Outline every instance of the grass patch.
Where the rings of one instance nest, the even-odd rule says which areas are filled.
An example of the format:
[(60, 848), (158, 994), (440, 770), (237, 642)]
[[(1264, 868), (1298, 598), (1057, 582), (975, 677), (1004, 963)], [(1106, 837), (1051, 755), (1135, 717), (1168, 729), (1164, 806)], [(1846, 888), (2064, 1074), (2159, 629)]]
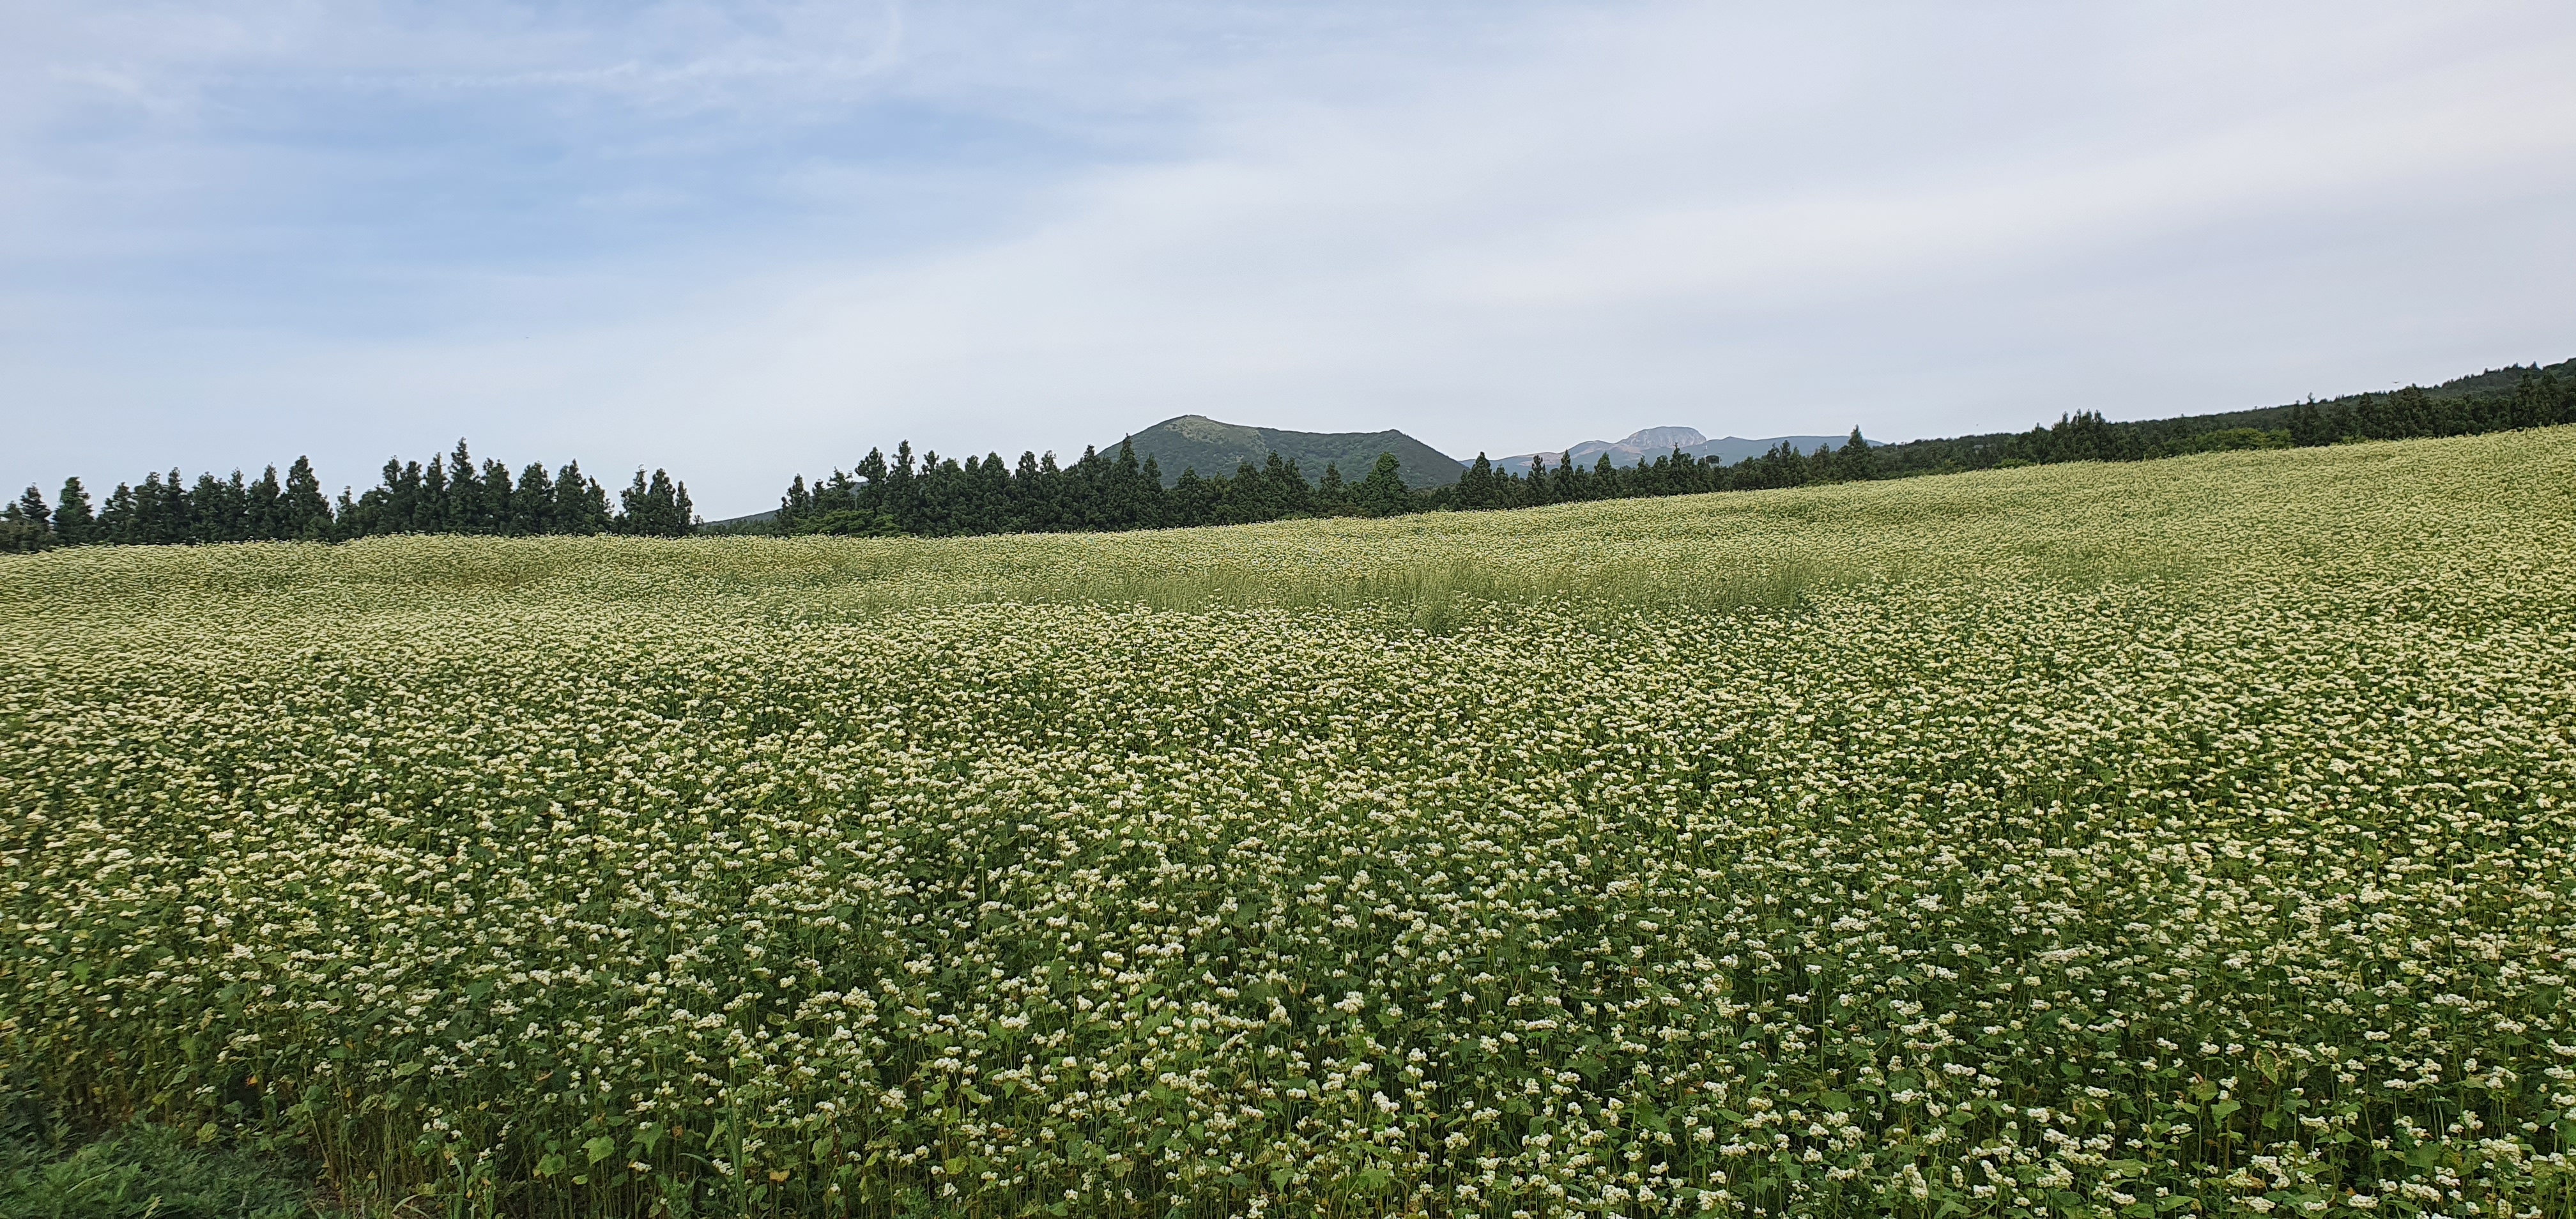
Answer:
[(236, 1151), (203, 1148), (180, 1130), (136, 1123), (61, 1155), (28, 1141), (0, 1140), (0, 1214), (12, 1219), (303, 1219), (328, 1215), (314, 1182)]

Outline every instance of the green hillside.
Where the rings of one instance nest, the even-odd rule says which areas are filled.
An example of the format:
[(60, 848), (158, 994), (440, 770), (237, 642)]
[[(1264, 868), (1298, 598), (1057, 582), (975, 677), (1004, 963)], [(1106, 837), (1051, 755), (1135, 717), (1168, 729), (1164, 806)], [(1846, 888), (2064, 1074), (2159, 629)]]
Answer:
[(2289, 432), (2298, 444), (2321, 444), (2348, 437), (2386, 439), (2402, 436), (2461, 434), (2488, 429), (2485, 425), (2449, 426), (2425, 415), (2431, 405), (2509, 398), (2528, 377), (2554, 378), (2561, 383), (2576, 375), (2576, 358), (2549, 365), (2510, 366), (2452, 379), (2433, 386), (2349, 394), (2323, 400), (2222, 412), (2107, 423), (2097, 414), (2079, 409), (2071, 413), (2076, 432), (2100, 432), (2083, 452), (2065, 452), (2066, 420), (2052, 430), (2045, 425), (2023, 433), (2002, 432), (1914, 440), (1885, 446), (1876, 453), (1882, 473), (1894, 476), (1989, 467), (2001, 459), (2048, 460), (2129, 460), (2154, 454), (2186, 451), (2194, 439), (2241, 429)]
[(131, 1116), (143, 1149), (270, 1149), (318, 1165), (353, 1212), (629, 1219), (687, 1216), (1807, 1216), (1813, 1219), (2358, 1219), (2576, 1215), (2566, 1165), (2576, 939), (2576, 426), (2474, 436), (2059, 464), (1757, 491), (1155, 531), (959, 537), (372, 537), (349, 542), (73, 547), (1, 561), (0, 732), (0, 1158), (0, 1215), (127, 1215), (89, 1197), (205, 1199), (120, 1143), (31, 1177), (36, 1132)]
[[(1309, 479), (1319, 478), (1328, 464), (1335, 464), (1348, 481), (1363, 478), (1381, 453), (1393, 453), (1398, 458), (1404, 483), (1414, 488), (1455, 484), (1463, 470), (1460, 462), (1397, 430), (1360, 433), (1314, 433), (1228, 424), (1198, 415), (1186, 415), (1161, 422), (1132, 435), (1138, 459), (1156, 458), (1166, 486), (1174, 482), (1185, 468), (1194, 468), (1201, 476), (1231, 475), (1241, 462), (1261, 466), (1275, 450), (1283, 459), (1295, 461)], [(1101, 447), (1104, 454), (1116, 451), (1115, 442)]]
[(2567, 1217), (2567, 963), (2576, 960), (2576, 544), (2576, 427), (2478, 436), (2064, 464), (1789, 489), (1202, 529), (943, 538), (402, 537), (0, 554), (0, 597), (28, 613), (0, 648), (0, 1062), (20, 1112), (135, 1116), (214, 1148), (275, 1148), (328, 1167), (327, 1192), (366, 1209), (596, 1219), (686, 1215), (1282, 1216), (1765, 1215), (1988, 1219), (2363, 1215), (2349, 1200), (2461, 1194), (2445, 1215)]

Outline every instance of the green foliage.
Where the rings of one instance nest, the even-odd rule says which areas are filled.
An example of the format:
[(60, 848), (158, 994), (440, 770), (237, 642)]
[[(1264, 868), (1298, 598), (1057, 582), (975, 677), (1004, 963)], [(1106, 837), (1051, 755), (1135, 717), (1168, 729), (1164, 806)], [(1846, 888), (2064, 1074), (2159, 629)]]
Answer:
[(1450, 485), (1459, 477), (1460, 463), (1399, 430), (1359, 433), (1316, 433), (1228, 424), (1193, 414), (1163, 421), (1125, 439), (1139, 457), (1157, 460), (1166, 486), (1176, 483), (1179, 470), (1194, 469), (1212, 476), (1248, 463), (1259, 468), (1273, 453), (1310, 471), (1338, 465), (1357, 470), (1369, 468), (1382, 453), (1395, 455), (1402, 484), (1419, 490)]
[(2247, 427), (2211, 431), (2160, 447), (2155, 456), (2179, 456), (2207, 452), (2240, 451), (2293, 447), (2294, 440), (2288, 429), (2265, 430)]
[(313, 1181), (299, 1180), (237, 1152), (204, 1148), (197, 1139), (171, 1128), (139, 1124), (124, 1128), (62, 1156), (49, 1155), (32, 1144), (0, 1139), (0, 1214), (13, 1219), (303, 1219), (324, 1216)]
[(1246, 445), (1312, 434), (1266, 432), (1185, 416), (1131, 439), (1114, 458), (1089, 451), (1068, 468), (1026, 452), (1012, 469), (996, 455), (959, 461), (925, 453), (917, 468), (908, 442), (891, 459), (875, 450), (855, 469), (809, 485), (798, 475), (763, 531), (793, 533), (817, 514), (846, 511), (885, 515), (905, 534), (943, 536), (1031, 532), (1089, 532), (1236, 524), (1334, 514), (1389, 516), (1431, 511), (1528, 508), (1560, 503), (1787, 488), (1980, 469), (2010, 469), (2077, 461), (2120, 461), (2329, 443), (2338, 439), (2474, 434), (2576, 422), (2576, 380), (2560, 368), (2484, 374), (2442, 387), (2225, 415), (2115, 424), (2096, 412), (2079, 411), (2029, 433), (1871, 445), (1856, 427), (1841, 445), (1804, 450), (1786, 441), (1741, 462), (1692, 457), (1680, 450), (1627, 467), (1613, 467), (1606, 453), (1590, 467), (1538, 458), (1525, 476), (1496, 469), (1483, 453), (1450, 484), (1425, 487), (1398, 451), (1374, 453), (1366, 477), (1346, 485), (1337, 461), (1326, 461), (1321, 486), (1309, 485), (1295, 456), (1273, 448), (1259, 463), (1244, 455), (1228, 473), (1202, 474), (1188, 463), (1167, 489), (1145, 447), (1194, 454), (1181, 438)]
[(904, 530), (894, 517), (883, 512), (854, 509), (834, 509), (792, 519), (785, 532), (793, 536), (829, 535), (834, 536), (885, 537), (904, 536)]
[(82, 544), (177, 544), (254, 541), (335, 541), (390, 534), (528, 535), (622, 533), (678, 537), (696, 525), (686, 487), (661, 470), (637, 473), (635, 483), (621, 494), (621, 511), (611, 514), (604, 489), (571, 462), (554, 473), (533, 462), (515, 477), (498, 461), (475, 463), (462, 439), (452, 453), (423, 464), (389, 459), (378, 486), (356, 496), (344, 491), (335, 506), (325, 495), (308, 458), (298, 457), (282, 478), (272, 465), (255, 480), (236, 470), (225, 480), (208, 473), (186, 486), (178, 469), (147, 475), (140, 484), (120, 484), (95, 507), (78, 477), (67, 479), (48, 525), (35, 487), (0, 512), (0, 552)]
[[(2276, 447), (2281, 432), (2296, 446), (2318, 446), (2349, 439), (2397, 439), (2482, 434), (2576, 422), (2576, 359), (2551, 366), (2494, 370), (2428, 388), (2418, 387), (2245, 411), (2115, 423), (2095, 411), (2079, 410), (2032, 431), (1913, 441), (1883, 447), (1875, 453), (1880, 476), (1899, 476), (2062, 461), (2127, 461), (2231, 448)], [(2258, 445), (2248, 433), (2264, 435)]]
[(1389, 516), (1402, 514), (1413, 506), (1400, 477), (1397, 458), (1391, 453), (1380, 455), (1369, 473), (1352, 491), (1351, 500), (1364, 516)]
[[(0, 512), (0, 554), (82, 543), (186, 543), (265, 540), (339, 540), (388, 534), (799, 534), (817, 516), (856, 511), (831, 528), (873, 532), (881, 515), (902, 534), (928, 536), (1115, 531), (1238, 524), (1342, 514), (1377, 516), (1780, 488), (2080, 461), (2126, 461), (2226, 450), (2498, 432), (2576, 422), (2576, 360), (2548, 368), (2496, 370), (2436, 386), (2226, 414), (2116, 423), (2087, 410), (2027, 432), (1870, 445), (1855, 427), (1841, 447), (1782, 444), (1741, 462), (1675, 451), (1629, 467), (1534, 464), (1525, 476), (1497, 470), (1481, 452), (1467, 470), (1400, 432), (1318, 434), (1240, 427), (1191, 415), (1168, 421), (1124, 441), (1114, 456), (1088, 450), (1070, 467), (1028, 452), (1010, 467), (995, 453), (959, 460), (925, 452), (917, 463), (908, 441), (812, 484), (795, 475), (777, 511), (706, 525), (696, 520), (685, 483), (640, 468), (612, 514), (605, 490), (572, 463), (553, 473), (532, 463), (515, 478), (501, 462), (475, 463), (465, 444), (425, 465), (388, 460), (378, 487), (328, 503), (308, 462), (299, 457), (282, 480), (272, 466), (257, 480), (201, 474), (191, 487), (176, 469), (117, 487), (95, 511), (77, 478), (67, 481), (50, 525), (35, 489)], [(1386, 456), (1396, 460), (1393, 482), (1345, 484), (1340, 462), (1369, 462), (1372, 476)], [(1320, 486), (1302, 471), (1322, 465)]]
[(976, 538), (386, 538), (333, 546), (75, 549), (0, 559), (0, 596), (44, 609), (43, 629), (0, 633), (0, 1059), (63, 1111), (160, 1122), (217, 1146), (288, 1148), (332, 1166), (335, 1190), (418, 1215), (1675, 1215), (2569, 1215), (2576, 1007), (2576, 654), (2568, 649), (2576, 430), (1812, 486), (1749, 494), (1099, 536)]
[[(649, 476), (639, 467), (629, 488), (621, 492), (621, 511), (616, 523), (618, 532), (648, 536), (676, 537), (688, 534), (694, 523), (692, 506), (684, 485), (676, 483), (664, 470), (656, 469)], [(461, 440), (458, 451), (461, 462), (464, 449)]]

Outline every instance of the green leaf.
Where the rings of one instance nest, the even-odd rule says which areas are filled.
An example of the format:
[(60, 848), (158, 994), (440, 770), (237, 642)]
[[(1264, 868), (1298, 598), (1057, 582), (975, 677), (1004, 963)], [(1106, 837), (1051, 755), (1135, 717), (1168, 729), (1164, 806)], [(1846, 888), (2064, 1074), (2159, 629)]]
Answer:
[(616, 1142), (611, 1138), (603, 1135), (591, 1138), (582, 1145), (590, 1164), (596, 1164), (613, 1155), (616, 1149)]

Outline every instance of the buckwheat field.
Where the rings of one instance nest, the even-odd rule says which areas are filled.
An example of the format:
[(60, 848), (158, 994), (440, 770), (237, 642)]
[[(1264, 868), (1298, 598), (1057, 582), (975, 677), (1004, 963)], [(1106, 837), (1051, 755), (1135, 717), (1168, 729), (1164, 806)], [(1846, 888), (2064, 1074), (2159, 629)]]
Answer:
[(34, 1094), (89, 1123), (138, 1119), (320, 1165), (349, 1204), (458, 1215), (2157, 1215), (2576, 1215), (2576, 855), (2576, 433), (2561, 431), (2016, 471), (1796, 491), (1150, 534), (972, 539), (386, 539), (351, 544), (80, 550), (0, 559), (0, 1058)]

